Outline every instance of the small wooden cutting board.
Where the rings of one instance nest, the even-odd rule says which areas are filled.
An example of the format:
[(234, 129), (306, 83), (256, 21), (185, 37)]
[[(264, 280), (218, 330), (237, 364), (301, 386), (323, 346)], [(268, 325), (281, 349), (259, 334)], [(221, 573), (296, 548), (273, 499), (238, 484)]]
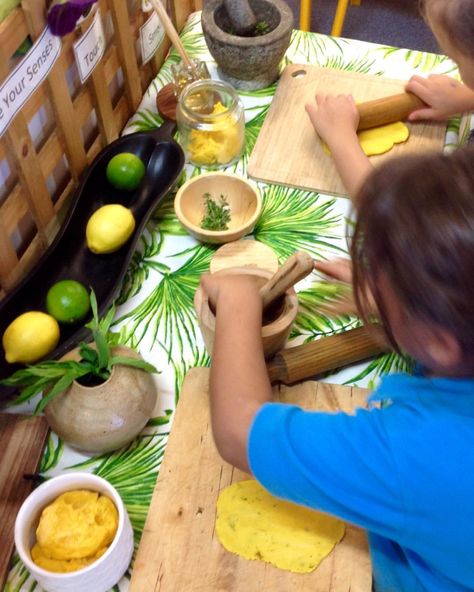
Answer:
[[(365, 531), (346, 524), (346, 533), (343, 539), (311, 574), (296, 574), (281, 570), (264, 562), (250, 561), (228, 552), (221, 546), (214, 532), (217, 498), (221, 489), (236, 481), (248, 479), (248, 475), (235, 469), (220, 459), (213, 442), (209, 413), (208, 396), (209, 368), (194, 368), (186, 376), (160, 472), (134, 566), (129, 592), (316, 592), (371, 592), (371, 567)], [(353, 411), (357, 407), (366, 406), (367, 390), (309, 381), (292, 387), (281, 386), (274, 389), (275, 399), (312, 409)]]
[(19, 508), (33, 488), (33, 481), (25, 479), (24, 475), (35, 473), (43, 452), (45, 441), (49, 430), (47, 422), (43, 416), (33, 417), (23, 415), (0, 413), (0, 589), (3, 589), (3, 584), (7, 575), (10, 558), (14, 545), (14, 525)]
[[(388, 79), (381, 77), (306, 65), (288, 65), (282, 73), (271, 107), (259, 134), (249, 162), (248, 171), (250, 176), (262, 181), (288, 185), (304, 189), (328, 194), (347, 195), (330, 155), (326, 154), (305, 110), (305, 104), (314, 102), (316, 93), (333, 94), (352, 94), (357, 103), (363, 102), (404, 92), (405, 81)], [(369, 157), (375, 166), (386, 159), (399, 155), (426, 153), (431, 150), (440, 151), (443, 147), (447, 123), (409, 123), (410, 136), (407, 142), (395, 145), (393, 149), (383, 155)]]

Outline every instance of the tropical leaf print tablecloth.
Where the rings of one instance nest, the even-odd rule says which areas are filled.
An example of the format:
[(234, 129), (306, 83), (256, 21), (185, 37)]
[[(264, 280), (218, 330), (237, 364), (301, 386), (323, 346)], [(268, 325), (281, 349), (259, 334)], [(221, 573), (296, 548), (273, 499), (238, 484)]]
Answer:
[[(156, 379), (159, 391), (160, 412), (131, 445), (115, 452), (97, 456), (87, 456), (68, 447), (51, 433), (40, 468), (41, 476), (46, 478), (71, 470), (89, 471), (108, 479), (122, 495), (134, 528), (136, 546), (140, 538), (184, 376), (190, 368), (210, 364), (193, 311), (193, 298), (201, 273), (207, 272), (215, 248), (198, 243), (185, 232), (176, 219), (173, 209), (173, 194), (171, 194), (149, 222), (127, 272), (118, 301), (117, 316), (114, 328), (120, 340), (139, 350), (144, 358), (156, 365), (160, 372)], [(258, 183), (264, 202), (263, 213), (250, 240), (258, 240), (272, 248), (282, 261), (296, 249), (307, 250), (314, 258), (329, 258), (347, 254), (345, 222), (350, 215), (349, 200), (280, 186)], [(455, 65), (444, 56), (303, 32), (294, 30), (290, 46), (281, 65), (303, 63), (406, 80), (414, 73), (425, 75), (432, 73), (456, 75)], [(318, 306), (334, 296), (339, 288), (313, 275), (302, 283), (299, 291), (300, 311), (289, 342), (296, 345), (356, 326), (359, 320), (353, 317), (329, 318), (317, 313)], [(244, 155), (229, 170), (245, 176), (250, 155), (276, 89), (275, 85), (261, 91), (240, 93), (245, 106), (246, 140)], [(127, 126), (125, 133), (154, 128), (163, 123), (155, 108), (156, 92), (171, 80), (171, 65), (179, 62), (179, 55), (172, 50), (165, 63), (146, 93), (138, 110)], [(410, 368), (410, 361), (388, 353), (366, 364), (355, 366), (326, 378), (332, 382), (371, 386), (381, 374)], [(212, 78), (218, 78), (217, 68), (208, 51), (202, 34), (199, 12), (190, 17), (181, 35), (184, 46), (191, 56), (207, 62)], [(39, 592), (39, 588), (15, 555), (5, 590)], [(465, 142), (469, 133), (470, 120), (457, 118), (449, 123), (446, 139), (447, 150)], [(205, 171), (188, 164), (179, 182)], [(127, 591), (130, 570), (114, 589)], [(31, 412), (34, 403), (25, 409)]]

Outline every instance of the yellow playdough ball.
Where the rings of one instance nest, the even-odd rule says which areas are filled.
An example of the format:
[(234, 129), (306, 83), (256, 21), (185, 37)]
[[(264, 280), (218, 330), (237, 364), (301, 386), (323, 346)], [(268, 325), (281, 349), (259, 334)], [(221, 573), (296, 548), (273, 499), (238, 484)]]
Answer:
[(113, 252), (119, 249), (130, 237), (135, 227), (135, 220), (131, 210), (119, 204), (109, 204), (100, 208), (94, 212), (87, 223), (86, 232), (86, 238), (89, 249), (95, 253), (100, 254), (104, 254)]
[(38, 311), (29, 311), (15, 318), (5, 331), (2, 340), (6, 360), (10, 363), (20, 362), (21, 363), (32, 363), (38, 360), (54, 350), (59, 341), (60, 333), (60, 329), (56, 320), (51, 316), (45, 313)]

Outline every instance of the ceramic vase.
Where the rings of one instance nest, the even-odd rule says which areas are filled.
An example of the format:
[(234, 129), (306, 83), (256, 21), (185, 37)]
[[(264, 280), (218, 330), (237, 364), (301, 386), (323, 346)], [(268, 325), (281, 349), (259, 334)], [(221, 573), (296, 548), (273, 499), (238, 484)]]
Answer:
[[(76, 381), (65, 391), (54, 398), (45, 408), (45, 416), (51, 428), (63, 440), (70, 445), (84, 451), (100, 453), (111, 451), (126, 445), (138, 435), (153, 414), (157, 398), (156, 386), (152, 375), (143, 370), (123, 365), (115, 365), (108, 380), (95, 386), (85, 386)], [(134, 350), (123, 346), (117, 346), (111, 349), (114, 355), (141, 358)], [(66, 355), (63, 359), (80, 359), (77, 349)]]

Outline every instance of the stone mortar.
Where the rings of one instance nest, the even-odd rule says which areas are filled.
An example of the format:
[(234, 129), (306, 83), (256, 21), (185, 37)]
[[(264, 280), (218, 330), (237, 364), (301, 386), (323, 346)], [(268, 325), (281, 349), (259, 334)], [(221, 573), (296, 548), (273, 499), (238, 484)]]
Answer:
[(290, 42), (293, 20), (293, 15), (291, 10), (283, 0), (249, 0), (250, 5), (256, 16), (257, 22), (266, 22), (269, 26), (270, 32), (257, 36), (241, 36), (233, 34), (231, 22), (225, 8), (223, 0), (208, 0), (204, 6), (202, 14), (202, 25), (204, 36), (210, 52), (217, 63), (221, 77), (237, 89), (254, 90), (270, 86), (279, 76), (278, 66)]

